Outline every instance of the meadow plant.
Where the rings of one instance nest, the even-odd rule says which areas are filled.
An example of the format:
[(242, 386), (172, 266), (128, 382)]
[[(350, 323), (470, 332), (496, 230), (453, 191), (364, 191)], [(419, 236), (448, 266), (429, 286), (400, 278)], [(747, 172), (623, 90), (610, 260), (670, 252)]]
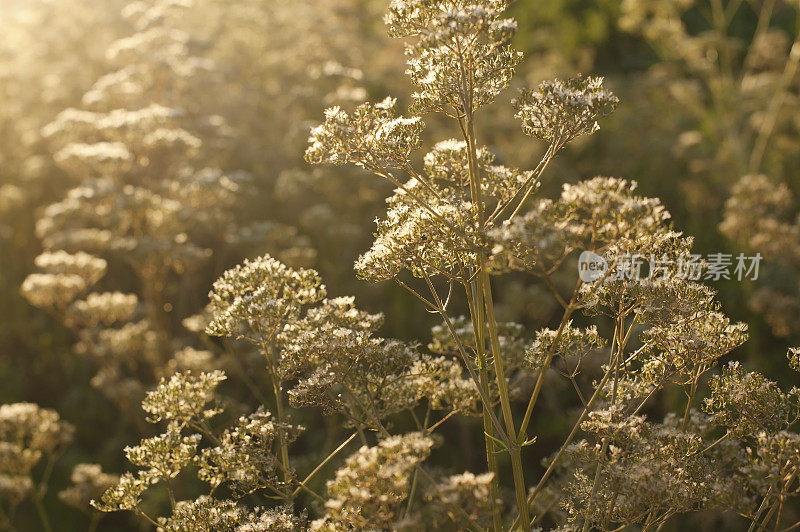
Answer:
[[(157, 327), (159, 299), (143, 299), (147, 323), (131, 321), (138, 300), (121, 293), (86, 294), (111, 263), (99, 254), (120, 251), (143, 284), (181, 273), (203, 253), (186, 224), (211, 221), (188, 219), (183, 186), (168, 186), (203, 143), (200, 135), (178, 126), (184, 115), (161, 103), (134, 111), (67, 111), (60, 118), (103, 138), (101, 145), (65, 146), (60, 158), (64, 165), (148, 178), (130, 143), (146, 142), (151, 161), (181, 146), (163, 196), (103, 177), (88, 181), (48, 213), (40, 227), (49, 248), (22, 289), (35, 304), (55, 308), (68, 323), (100, 328), (116, 320), (130, 322), (121, 329), (98, 329), (98, 337), (127, 353), (154, 350), (161, 381), (141, 402), (152, 428), (124, 454), (133, 467), (90, 503), (101, 512), (128, 511), (162, 530), (532, 530), (543, 525), (558, 530), (656, 530), (672, 520), (711, 511), (741, 516), (752, 530), (795, 528), (799, 523), (789, 501), (800, 493), (800, 395), (733, 361), (719, 370), (719, 363), (747, 340), (747, 325), (729, 320), (711, 289), (687, 276), (679, 264), (692, 250), (693, 240), (675, 229), (661, 200), (640, 195), (635, 181), (601, 176), (563, 186), (560, 195), (549, 199), (541, 190), (553, 160), (577, 138), (595, 133), (619, 101), (598, 76), (548, 81), (519, 93), (512, 103), (523, 132), (545, 144), (534, 170), (512, 169), (478, 139), (477, 117), (506, 90), (523, 56), (510, 45), (518, 24), (505, 16), (506, 0), (393, 0), (385, 19), (391, 37), (407, 39), (407, 72), (415, 87), (407, 116), (394, 98), (326, 110), (323, 122), (311, 130), (306, 158), (310, 164), (359, 166), (395, 187), (369, 247), (355, 262), (356, 276), (370, 282), (393, 281), (438, 319), (428, 339), (412, 342), (378, 336), (386, 316), (359, 309), (353, 297), (330, 297), (319, 272), (263, 255), (225, 271), (213, 285), (205, 314), (186, 322), (238, 356), (256, 355), (271, 389), (267, 398), (244, 371), (240, 375), (261, 404), (253, 409), (227, 387), (235, 379), (222, 370), (190, 368), (167, 376), (169, 353), (209, 363), (209, 359), (167, 341)], [(497, 284), (514, 275), (544, 284), (562, 313), (557, 323), (537, 331), (497, 319)], [(72, 226), (54, 221), (64, 209), (75, 213), (84, 200), (102, 210), (102, 198), (142, 199), (142, 223), (159, 229), (142, 241), (127, 237), (134, 211), (121, 211), (121, 227)], [(160, 26), (162, 18), (136, 4), (129, 12), (148, 21), (133, 40), (150, 42), (166, 64), (191, 76), (206, 71), (204, 61), (169, 63), (188, 46), (178, 33)], [(566, 421), (554, 451), (539, 467), (528, 458), (544, 437), (539, 420), (549, 414), (542, 398), (562, 383), (578, 408), (557, 414)], [(459, 436), (481, 442), (485, 464), (478, 472), (431, 469), (428, 461), (443, 445), (458, 446), (448, 426), (461, 421)], [(321, 461), (302, 454), (312, 428), (298, 421), (306, 409), (319, 409), (332, 428)], [(74, 488), (63, 493), (64, 500), (77, 501), (113, 480), (85, 463), (74, 471)], [(426, 113), (440, 113), (458, 137), (435, 143), (423, 156)], [(585, 280), (574, 267), (581, 251), (591, 251), (609, 266), (597, 279)], [(22, 457), (60, 447), (33, 437), (11, 449)], [(678, 411), (659, 412), (654, 397), (677, 395)], [(631, 273), (625, 257), (655, 257), (644, 271)], [(200, 171), (210, 186), (234, 183), (224, 173)], [(233, 187), (225, 187), (213, 201), (234, 203)], [(788, 366), (798, 369), (798, 350), (789, 350)], [(332, 466), (337, 469), (323, 486), (319, 480)], [(129, 40), (116, 46), (121, 55), (131, 48)], [(341, 459), (354, 440), (362, 446)], [(572, 280), (567, 293), (556, 276)], [(98, 255), (81, 252), (90, 241)], [(102, 82), (96, 94), (118, 85)], [(785, 202), (780, 191), (766, 196)]]
[[(503, 17), (504, 2), (464, 3), (393, 2), (386, 19), (392, 36), (415, 38), (407, 47), (408, 72), (418, 91), (412, 94), (412, 113), (436, 111), (456, 121), (462, 138), (438, 144), (426, 157), (423, 170), (415, 170), (411, 151), (421, 145), (421, 116), (396, 116), (393, 100), (361, 105), (352, 115), (336, 107), (328, 112), (324, 123), (312, 131), (307, 157), (311, 163), (357, 164), (396, 185), (385, 220), (378, 221), (375, 245), (356, 262), (357, 275), (371, 281), (394, 280), (442, 318), (481, 405), (493, 502), (499, 500), (498, 454), (509, 455), (516, 506), (505, 518), (526, 531), (549, 512), (536, 504), (562, 459), (571, 461), (554, 504), (567, 512), (550, 520), (576, 523), (584, 529), (638, 525), (655, 528), (676, 514), (714, 506), (728, 488), (714, 484), (713, 445), (705, 446), (706, 433), (696, 424), (694, 410), (703, 376), (725, 355), (746, 341), (746, 327), (722, 316), (710, 290), (672, 271), (653, 271), (647, 279), (625, 276), (618, 257), (633, 254), (673, 259), (691, 251), (692, 240), (671, 229), (668, 212), (657, 199), (637, 196), (635, 183), (613, 178), (597, 178), (566, 187), (558, 201), (535, 197), (548, 163), (575, 137), (596, 132), (599, 120), (614, 110), (618, 100), (594, 77), (542, 83), (536, 90), (523, 90), (514, 103), (524, 132), (545, 141), (547, 147), (536, 169), (523, 172), (493, 165), (493, 157), (477, 143), (474, 114), (506, 87), (521, 56), (508, 46), (517, 24)], [(577, 370), (560, 372), (572, 382), (584, 407), (574, 427), (533, 488), (529, 490), (521, 451), (536, 440), (527, 433), (548, 371), (556, 360), (578, 368), (587, 354), (607, 356), (589, 394), (574, 380)], [(519, 269), (544, 279), (564, 313), (556, 330), (541, 331), (527, 350), (527, 366), (515, 364), (514, 350), (501, 343), (492, 289), (492, 276)], [(587, 284), (578, 279), (571, 294), (563, 295), (550, 278), (578, 251), (588, 249), (605, 256), (612, 268), (598, 281)], [(683, 414), (652, 425), (639, 415), (655, 392), (677, 384), (688, 395)], [(595, 328), (576, 332), (570, 320), (578, 310), (589, 316), (601, 316), (614, 323), (606, 350)], [(468, 337), (449, 313), (455, 287), (462, 288), (473, 329)], [(531, 371), (534, 383), (517, 411), (509, 386), (518, 372)], [(493, 527), (500, 530), (504, 520), (499, 504), (493, 504)], [(733, 380), (718, 387), (725, 396), (738, 393)], [(774, 518), (774, 512), (749, 514), (754, 523)], [(622, 446), (631, 430), (641, 443)], [(641, 467), (660, 481), (632, 472)], [(777, 505), (777, 499), (764, 497), (763, 506)], [(587, 439), (573, 441), (582, 430)]]
[(12, 529), (15, 514), (20, 504), (27, 499), (32, 500), (45, 528), (50, 529), (49, 518), (42, 502), (56, 461), (72, 441), (74, 433), (74, 427), (61, 419), (57, 412), (31, 403), (0, 404), (0, 524), (5, 528)]

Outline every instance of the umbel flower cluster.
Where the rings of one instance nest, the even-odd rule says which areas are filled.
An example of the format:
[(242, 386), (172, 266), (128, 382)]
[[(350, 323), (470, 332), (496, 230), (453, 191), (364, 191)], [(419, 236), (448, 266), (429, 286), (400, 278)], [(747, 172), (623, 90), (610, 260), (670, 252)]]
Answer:
[[(692, 253), (692, 239), (675, 230), (661, 201), (638, 194), (636, 182), (602, 176), (565, 186), (557, 199), (544, 197), (540, 185), (552, 160), (577, 138), (597, 132), (598, 122), (615, 108), (618, 99), (595, 77), (546, 82), (534, 91), (524, 90), (514, 102), (523, 132), (536, 139), (542, 159), (532, 171), (497, 165), (497, 156), (477, 142), (476, 113), (505, 90), (522, 55), (509, 45), (518, 25), (504, 16), (507, 1), (394, 0), (385, 19), (391, 36), (407, 39), (408, 73), (415, 86), (411, 116), (399, 116), (395, 99), (326, 111), (323, 122), (311, 130), (306, 158), (312, 164), (355, 164), (395, 186), (371, 248), (356, 261), (357, 276), (370, 281), (394, 281), (441, 320), (424, 343), (405, 342), (377, 335), (385, 317), (359, 309), (351, 297), (329, 298), (317, 271), (287, 266), (269, 255), (250, 260), (223, 273), (210, 292), (206, 334), (244, 359), (257, 359), (269, 398), (244, 370), (239, 374), (263, 406), (244, 410), (225, 387), (236, 377), (220, 370), (177, 372), (146, 394), (142, 407), (160, 431), (124, 451), (136, 471), (125, 473), (91, 505), (102, 512), (129, 511), (162, 530), (524, 530), (545, 526), (559, 530), (657, 529), (676, 519), (709, 509), (739, 516), (754, 530), (798, 526), (788, 506), (800, 490), (800, 436), (794, 431), (800, 418), (800, 389), (786, 389), (735, 362), (719, 369), (720, 362), (747, 340), (747, 327), (725, 317), (712, 289), (673, 272), (678, 257)], [(497, 279), (512, 272), (544, 285), (561, 310), (558, 322), (537, 332), (497, 319)], [(431, 470), (425, 462), (452, 433), (440, 429), (453, 417), (464, 421), (456, 437), (474, 436), (486, 451), (479, 472)], [(555, 393), (572, 398), (559, 417), (563, 430), (555, 452), (540, 464), (530, 463), (530, 450), (539, 444), (547, 397)], [(422, 113), (441, 112), (461, 137), (436, 143), (417, 169), (415, 151), (423, 145)], [(308, 461), (296, 449), (319, 444), (319, 429), (296, 422), (306, 408), (317, 408), (331, 420), (331, 436), (318, 460)], [(48, 258), (41, 264), (79, 284), (101, 265), (89, 260)], [(647, 277), (621, 275), (620, 257), (630, 254), (660, 257), (666, 266)], [(572, 262), (583, 249), (605, 257), (610, 268), (592, 283), (582, 281)], [(652, 414), (653, 398), (660, 394), (677, 396), (674, 412)], [(103, 480), (83, 469), (75, 478), (97, 487)], [(788, 365), (798, 369), (797, 349), (788, 351)], [(320, 480), (327, 468), (335, 471), (324, 484)], [(342, 458), (354, 440), (362, 445)], [(88, 298), (76, 315), (92, 306)]]
[[(20, 503), (29, 498), (40, 504), (45, 493), (54, 462), (72, 441), (74, 432), (73, 426), (62, 420), (54, 410), (42, 408), (31, 403), (0, 404), (0, 524), (4, 528), (12, 526), (12, 520)], [(40, 472), (42, 463), (46, 464), (44, 472)]]

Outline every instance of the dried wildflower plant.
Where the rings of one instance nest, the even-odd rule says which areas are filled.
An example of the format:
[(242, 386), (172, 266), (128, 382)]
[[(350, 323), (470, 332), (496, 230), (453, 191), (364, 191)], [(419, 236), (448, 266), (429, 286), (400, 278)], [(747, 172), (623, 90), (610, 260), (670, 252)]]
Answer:
[[(426, 345), (380, 337), (384, 316), (359, 309), (350, 297), (329, 298), (316, 270), (289, 267), (268, 254), (226, 271), (212, 287), (206, 333), (243, 350), (257, 350), (272, 388), (270, 398), (256, 411), (225, 421), (224, 373), (183, 371), (163, 380), (142, 402), (149, 421), (165, 425), (162, 432), (126, 449), (127, 459), (140, 469), (125, 474), (92, 505), (102, 511), (128, 510), (164, 530), (361, 530), (480, 529), (529, 531), (543, 523), (564, 530), (657, 529), (675, 517), (703, 510), (731, 511), (750, 521), (752, 530), (787, 524), (786, 500), (798, 494), (800, 395), (734, 363), (718, 371), (718, 362), (746, 341), (747, 327), (724, 316), (713, 290), (677, 272), (678, 258), (692, 254), (692, 239), (673, 229), (668, 212), (658, 199), (638, 195), (636, 182), (602, 176), (564, 187), (558, 198), (543, 198), (539, 186), (551, 161), (575, 138), (593, 133), (618, 102), (599, 77), (547, 82), (534, 91), (525, 90), (514, 102), (524, 133), (543, 141), (540, 164), (529, 172), (498, 165), (494, 154), (477, 143), (476, 113), (505, 90), (522, 56), (509, 45), (517, 24), (503, 15), (507, 1), (394, 0), (385, 19), (391, 36), (407, 38), (408, 73), (416, 88), (410, 117), (398, 116), (394, 98), (348, 110), (332, 107), (310, 136), (306, 158), (312, 164), (356, 164), (395, 185), (371, 248), (355, 262), (356, 273), (366, 281), (395, 281), (441, 319)], [(549, 289), (562, 311), (557, 326), (536, 331), (497, 320), (494, 280), (513, 271), (526, 274)], [(438, 430), (449, 418), (474, 416), (480, 421), (465, 424), (485, 446), (486, 472), (430, 472), (425, 462), (444, 436)], [(524, 453), (535, 444), (543, 390), (562, 379), (578, 406), (557, 450), (536, 474)], [(352, 432), (313, 466), (292, 452), (305, 435), (296, 420), (303, 408), (317, 408)], [(423, 143), (423, 112), (439, 112), (455, 122), (461, 138), (436, 143), (418, 170), (415, 153)], [(585, 249), (607, 258), (609, 270), (593, 283), (583, 282), (569, 261)], [(633, 254), (660, 258), (648, 277), (626, 275), (619, 258)], [(653, 397), (662, 392), (680, 396), (678, 410), (656, 418), (647, 415)], [(194, 499), (177, 500), (190, 474), (209, 487)], [(170, 504), (167, 515), (154, 515), (148, 502), (161, 489)], [(339, 467), (322, 492), (316, 478), (334, 461)], [(363, 445), (342, 462), (340, 454), (356, 439)], [(464, 316), (449, 313), (461, 296)], [(789, 366), (798, 368), (797, 349), (789, 351)], [(567, 293), (557, 275), (572, 280)], [(396, 429), (413, 422), (413, 432)], [(88, 300), (74, 316), (92, 307)]]
[[(596, 77), (543, 82), (536, 90), (523, 90), (514, 103), (523, 131), (546, 145), (540, 164), (530, 172), (495, 166), (493, 156), (476, 142), (475, 113), (506, 87), (520, 56), (508, 46), (517, 24), (502, 15), (506, 3), (395, 1), (386, 18), (392, 36), (414, 38), (407, 47), (408, 73), (416, 87), (410, 117), (375, 112), (394, 102), (360, 106), (353, 116), (334, 108), (311, 134), (308, 162), (359, 165), (396, 185), (385, 219), (378, 222), (375, 245), (355, 262), (358, 276), (371, 281), (394, 280), (442, 318), (430, 347), (461, 362), (484, 422), (491, 527), (501, 529), (506, 518), (526, 531), (538, 520), (549, 519), (566, 526), (609, 529), (633, 525), (657, 527), (676, 514), (732, 503), (735, 486), (714, 481), (715, 460), (734, 451), (733, 442), (742, 434), (753, 435), (754, 427), (738, 427), (715, 445), (709, 445), (715, 427), (725, 427), (721, 414), (700, 423), (695, 410), (705, 375), (713, 370), (718, 360), (746, 341), (746, 326), (732, 323), (721, 313), (712, 291), (666, 267), (645, 280), (617, 275), (617, 258), (632, 254), (662, 257), (662, 264), (675, 264), (678, 257), (691, 253), (692, 240), (671, 228), (669, 214), (657, 199), (636, 195), (636, 182), (601, 177), (565, 187), (560, 199), (537, 198), (538, 186), (552, 158), (577, 137), (596, 132), (599, 120), (613, 111), (619, 101)], [(534, 488), (528, 485), (521, 450), (535, 440), (527, 433), (547, 374), (553, 370), (571, 382), (584, 408), (574, 427)], [(526, 336), (496, 321), (491, 277), (513, 270), (527, 271), (543, 281), (564, 310), (559, 326)], [(410, 151), (421, 144), (421, 112), (437, 111), (454, 120), (463, 138), (439, 143), (424, 157), (424, 168), (415, 169)], [(604, 255), (612, 267), (602, 279), (588, 285), (578, 279), (570, 294), (552, 279), (582, 249)], [(674, 385), (687, 395), (684, 412), (655, 425), (639, 414), (656, 392)], [(498, 453), (509, 454), (516, 505), (504, 515), (499, 503)], [(594, 326), (581, 330), (572, 324), (577, 311), (611, 320), (613, 331), (607, 338)], [(450, 317), (448, 310), (454, 287), (462, 287), (470, 316)], [(602, 369), (588, 393), (578, 379), (589, 358)], [(733, 393), (735, 380), (712, 381), (712, 396)], [(540, 513), (537, 498), (545, 492), (556, 498), (549, 512)], [(773, 430), (787, 430), (796, 419), (772, 406), (772, 412), (785, 422)], [(520, 398), (514, 380), (528, 376), (535, 384)], [(521, 400), (525, 408), (521, 422), (512, 403)], [(788, 396), (777, 394), (774, 401), (793, 404)], [(744, 444), (738, 450), (741, 463), (747, 463)], [(754, 523), (775, 515), (752, 514)], [(762, 504), (778, 504), (772, 493)], [(725, 409), (726, 399), (711, 402)]]
[(44, 526), (50, 526), (42, 503), (55, 462), (73, 440), (74, 427), (60, 417), (54, 410), (40, 407), (32, 403), (0, 404), (0, 526), (11, 529), (17, 508), (25, 499), (31, 499), (35, 504)]

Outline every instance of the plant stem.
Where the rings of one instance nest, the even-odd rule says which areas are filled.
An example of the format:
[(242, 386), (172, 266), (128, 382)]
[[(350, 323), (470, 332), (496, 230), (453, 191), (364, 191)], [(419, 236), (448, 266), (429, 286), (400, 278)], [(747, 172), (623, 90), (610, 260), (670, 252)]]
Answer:
[(411, 485), (408, 497), (408, 502), (406, 510), (404, 515), (407, 519), (411, 513), (413, 505), (413, 501), (416, 493), (418, 483), (419, 469), (415, 469), (413, 476)]
[(37, 512), (45, 532), (52, 532), (52, 529), (46, 510), (42, 501), (46, 492), (49, 480), (52, 473), (55, 462), (55, 458), (50, 458), (47, 462), (46, 466), (35, 495), (33, 499)]
[(694, 373), (692, 380), (688, 397), (687, 403), (684, 414), (681, 427), (681, 431), (685, 432), (690, 418), (691, 410), (692, 405), (694, 397), (696, 393), (701, 368), (698, 366)]
[[(467, 369), (471, 379), (475, 385), (477, 390), (484, 405), (491, 405), (491, 401), (480, 386), (480, 380), (478, 376), (475, 372), (470, 361), (470, 357), (456, 331), (441, 299), (435, 289), (430, 278), (423, 268), (422, 272), (426, 282), (436, 303), (436, 309), (442, 318), (458, 349), (458, 353)], [(502, 426), (490, 406), (484, 411), (488, 412), (490, 418), (500, 440), (508, 446), (511, 443)]]
[[(277, 373), (276, 363), (272, 359), (272, 355), (269, 343), (260, 328), (259, 333), (261, 337), (261, 346), (268, 365), (268, 371), (274, 394), (277, 420), (281, 423), (285, 423), (280, 377)], [(291, 477), (289, 469), (289, 464), (288, 445), (281, 431), (278, 431), (278, 441), (280, 449), (280, 454), (284, 480), (287, 484), (291, 481)], [(287, 499), (286, 503), (292, 502)]]
[(292, 497), (295, 497), (306, 483), (322, 469), (330, 460), (350, 443), (359, 433), (355, 432), (347, 439), (343, 442), (322, 461), (316, 466), (312, 472), (307, 475), (303, 481), (299, 482), (300, 486), (292, 493)]
[[(278, 419), (281, 423), (285, 422), (282, 397), (281, 396), (282, 391), (277, 376), (271, 374), (276, 403), (276, 411)], [(289, 469), (288, 447), (284, 437), (283, 437), (282, 433), (279, 433), (279, 441), (281, 452), (281, 461), (284, 467), (287, 471)], [(288, 483), (288, 471), (285, 479)]]
[[(614, 406), (616, 402), (619, 373), (619, 369), (624, 347), (622, 338), (624, 327), (623, 317), (617, 317), (614, 338), (617, 348), (616, 356), (614, 358), (614, 381), (611, 402), (611, 406)], [(610, 438), (604, 437), (602, 443), (602, 447), (598, 457), (598, 461), (593, 483), (592, 490), (587, 502), (591, 505), (598, 491), (603, 462), (610, 444)], [(587, 516), (582, 527), (583, 532), (587, 532), (591, 524)]]
[(585, 420), (588, 414), (591, 410), (613, 372), (613, 368), (609, 367), (595, 390), (594, 394), (590, 399), (574, 425), (571, 431), (554, 457), (537, 485), (533, 490), (529, 499), (529, 503), (533, 503), (535, 498), (551, 474), (560, 458), (579, 431), (581, 423)]
[[(467, 285), (467, 298), (472, 319), (481, 388), (486, 396), (490, 396), (488, 383), (489, 379), (485, 349), (485, 340), (483, 336), (483, 327), (479, 325), (484, 322), (483, 313), (483, 292), (476, 289), (477, 281), (473, 281), (473, 287), (471, 291)], [(496, 532), (502, 529), (502, 522), (498, 503), (499, 497), (499, 472), (495, 442), (493, 438), (497, 437), (490, 419), (488, 410), (492, 406), (484, 403), (482, 413), (487, 464), (488, 470), (494, 474), (490, 487), (490, 496), (492, 500), (493, 527)]]
[(537, 401), (542, 388), (545, 377), (554, 356), (556, 347), (571, 316), (575, 309), (575, 301), (582, 284), (582, 280), (578, 279), (569, 302), (565, 305), (563, 314), (553, 342), (551, 345), (541, 369), (530, 398), (525, 413), (519, 432), (520, 438), (526, 438), (526, 433), (532, 417), (534, 407)]
[[(512, 415), (500, 347), (485, 253), (482, 249), (478, 254), (477, 294), (482, 294), (484, 305), (475, 305), (476, 318), (482, 318), (481, 308), (485, 308), (495, 372), (511, 458), (518, 512), (521, 517), (523, 530), (527, 532), (531, 530), (520, 448), (516, 437), (514, 420)], [(477, 152), (473, 113), (474, 109), (473, 95), (474, 81), (471, 61), (465, 66), (462, 56), (461, 66), (463, 79), (463, 91), (462, 98), (465, 122), (462, 127), (468, 151), (468, 167), (470, 179), (470, 193), (472, 201), (477, 210), (477, 222), (479, 234), (483, 233), (486, 221), (484, 217), (485, 207), (482, 197), (480, 173), (477, 162)], [(480, 326), (475, 330), (476, 338), (484, 338), (484, 319), (475, 319), (474, 323)], [(486, 408), (491, 408), (491, 404), (487, 404)], [(487, 450), (490, 448), (487, 441)]]
[(501, 352), (490, 281), (485, 261), (484, 261), (478, 278), (483, 288), (485, 305), (493, 360), (503, 416), (506, 425), (506, 429), (509, 439), (512, 443), (509, 447), (511, 459), (516, 500), (523, 530), (527, 532), (531, 530), (524, 473), (521, 456), (521, 448), (516, 434), (515, 425), (513, 417), (503, 363), (503, 357)]

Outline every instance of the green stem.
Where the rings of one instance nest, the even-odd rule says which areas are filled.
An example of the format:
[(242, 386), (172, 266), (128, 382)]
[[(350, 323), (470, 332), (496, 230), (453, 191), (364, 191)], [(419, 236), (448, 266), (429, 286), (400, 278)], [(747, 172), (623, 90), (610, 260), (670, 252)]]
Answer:
[(292, 497), (296, 497), (304, 485), (320, 471), (330, 460), (350, 443), (359, 433), (355, 432), (347, 439), (343, 442), (320, 463), (316, 466), (312, 472), (307, 475), (303, 481), (299, 482), (299, 487), (292, 493)]
[[(781, 487), (781, 491), (776, 500), (775, 504), (772, 505), (769, 511), (764, 519), (758, 527), (759, 532), (766, 529), (775, 514), (782, 506), (783, 502), (782, 502), (785, 497), (785, 493), (788, 488), (797, 477), (797, 473), (793, 473), (789, 478), (785, 484)], [(777, 529), (780, 523), (780, 516), (774, 526)]]
[[(275, 400), (277, 420), (281, 423), (285, 423), (280, 377), (277, 373), (276, 365), (273, 360), (269, 344), (263, 333), (259, 328), (259, 332), (262, 341), (261, 344), (267, 362), (269, 375), (273, 390)], [(280, 449), (280, 455), (284, 480), (288, 485), (291, 480), (291, 475), (289, 469), (289, 464), (288, 445), (283, 435), (282, 431), (278, 431), (278, 441)], [(289, 503), (288, 498), (285, 502)]]
[(574, 425), (571, 431), (554, 457), (551, 461), (547, 469), (533, 490), (528, 500), (531, 505), (554, 470), (559, 460), (580, 429), (581, 425), (588, 415), (609, 379), (613, 372), (613, 370), (610, 366), (597, 386), (593, 395), (584, 408)]
[(478, 280), (482, 286), (492, 354), (502, 411), (508, 437), (512, 443), (509, 447), (512, 466), (515, 494), (522, 527), (525, 532), (529, 532), (531, 529), (526, 487), (524, 477), (524, 472), (522, 463), (520, 443), (517, 438), (503, 363), (503, 357), (500, 347), (497, 323), (495, 315), (490, 281), (485, 261), (481, 264), (481, 269)]
[(416, 493), (418, 482), (419, 470), (415, 469), (413, 476), (412, 482), (408, 497), (408, 502), (405, 514), (405, 517), (408, 518), (411, 513), (414, 499)]
[(133, 508), (134, 513), (142, 517), (148, 521), (148, 522), (157, 528), (161, 526), (147, 514), (143, 511), (137, 507)]
[[(488, 470), (495, 475), (490, 484), (490, 493), (492, 509), (493, 525), (495, 532), (502, 530), (502, 521), (499, 504), (499, 472), (495, 441), (497, 437), (488, 410), (492, 405), (483, 404), (482, 414), (487, 464)], [(484, 322), (483, 311), (483, 295), (482, 291), (475, 289), (470, 290), (468, 286), (467, 294), (473, 326), (480, 382), (484, 395), (489, 396), (489, 380), (485, 348), (485, 340), (483, 336), (483, 328), (479, 325)], [(473, 281), (473, 285), (477, 285), (477, 282)]]
[[(510, 451), (518, 511), (522, 521), (523, 530), (527, 532), (531, 530), (520, 450), (516, 436), (515, 429), (505, 377), (494, 310), (491, 288), (488, 275), (485, 254), (482, 250), (479, 254), (478, 290), (475, 292), (483, 295), (484, 305), (476, 305), (476, 309), (484, 307), (488, 321), (490, 340), (497, 383)], [(474, 81), (472, 77), (473, 73), (471, 68), (464, 69), (463, 61), (461, 61), (462, 72), (469, 75), (465, 77), (463, 101), (466, 122), (462, 130), (468, 147), (468, 167), (470, 179), (470, 192), (472, 200), (477, 209), (477, 220), (479, 232), (483, 232), (485, 225), (484, 213), (485, 209), (482, 197), (480, 173), (477, 162), (477, 151), (473, 112), (473, 93)], [(475, 333), (480, 329), (480, 338), (484, 338), (484, 320), (475, 320), (479, 326)], [(478, 311), (477, 317), (482, 317), (482, 311)], [(489, 403), (486, 408), (492, 408)]]
[(43, 528), (46, 532), (52, 532), (52, 528), (45, 508), (40, 497), (36, 497), (34, 500), (35, 506), (37, 510), (37, 513), (42, 524)]
[(685, 432), (690, 418), (691, 409), (694, 397), (696, 393), (701, 368), (698, 366), (695, 371), (692, 380), (688, 397), (687, 403), (684, 414), (681, 427), (681, 431)]
[(768, 506), (770, 495), (774, 487), (770, 487), (755, 514), (751, 519), (751, 523), (748, 529), (748, 532), (752, 532), (755, 530), (761, 515)]
[[(617, 389), (619, 377), (619, 370), (622, 354), (624, 349), (622, 336), (624, 328), (624, 324), (621, 318), (617, 317), (614, 337), (617, 349), (614, 365), (614, 381), (611, 402), (611, 406), (615, 406), (617, 395)], [(602, 447), (598, 457), (598, 462), (593, 482), (592, 490), (587, 502), (587, 504), (592, 504), (597, 493), (604, 459), (610, 444), (610, 438), (604, 437), (602, 443)], [(587, 532), (590, 526), (590, 522), (588, 516), (584, 519), (583, 532)]]
[[(281, 394), (281, 387), (276, 376), (272, 376), (273, 386), (273, 390), (275, 395), (277, 416), (279, 421), (284, 424), (285, 420)], [(279, 442), (281, 450), (281, 461), (283, 466), (288, 470), (289, 466), (288, 447), (282, 433), (279, 433)], [(288, 473), (286, 473), (287, 477), (285, 480), (288, 480)]]

